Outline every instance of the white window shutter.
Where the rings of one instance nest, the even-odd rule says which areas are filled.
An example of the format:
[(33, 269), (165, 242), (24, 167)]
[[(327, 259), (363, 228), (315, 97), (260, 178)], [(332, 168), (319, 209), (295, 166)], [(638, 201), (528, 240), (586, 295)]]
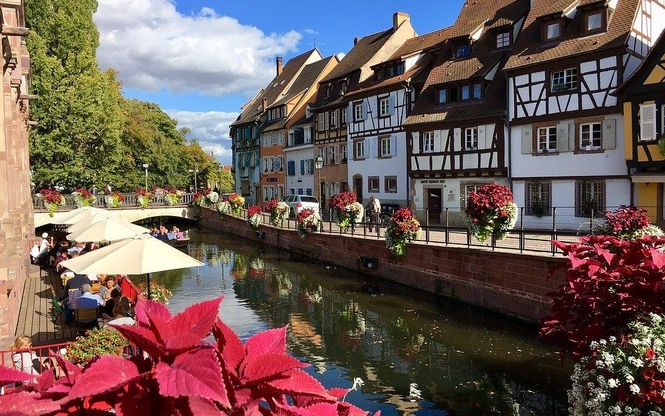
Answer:
[(369, 139), (370, 147), (370, 157), (375, 158), (379, 157), (378, 156), (378, 139), (375, 137)]
[(569, 134), (570, 136), (569, 128), (569, 124), (564, 122), (565, 123), (559, 123), (556, 128), (557, 130), (557, 152), (565, 152), (569, 151)]
[(393, 135), (391, 135), (390, 140), (390, 156), (395, 156), (396, 154), (396, 145), (397, 145), (396, 141), (396, 137)]
[(389, 97), (389, 103), (388, 114), (393, 115), (395, 114), (395, 100), (393, 95), (391, 94)]
[(533, 139), (532, 134), (533, 130), (531, 126), (526, 126), (521, 128), (521, 154), (531, 154), (533, 151)]
[(411, 141), (412, 154), (416, 154), (420, 153), (420, 146), (421, 134), (418, 132), (414, 132), (412, 133), (411, 134), (411, 138), (410, 143)]
[(616, 119), (612, 118), (608, 118), (603, 121), (602, 128), (602, 148), (604, 149), (611, 150), (616, 148)]
[(640, 137), (642, 141), (654, 140), (657, 138), (656, 123), (656, 104), (640, 104)]
[(479, 127), (478, 125), (478, 149), (488, 149), (490, 146), (487, 145), (486, 140), (485, 127), (484, 125), (480, 125)]
[(369, 104), (367, 100), (364, 100), (362, 104), (362, 120), (367, 120), (369, 112)]
[(350, 122), (354, 121), (353, 108), (353, 103), (350, 103), (347, 107), (347, 124), (352, 123)]
[[(456, 150), (464, 149), (464, 145), (461, 132), (461, 128), (454, 128), (454, 143), (456, 146)], [(436, 139), (435, 142), (436, 144)], [(449, 149), (452, 150), (454, 149)]]
[(433, 147), (433, 151), (436, 152), (441, 152), (441, 130), (434, 130), (433, 135), (433, 142), (434, 140)]

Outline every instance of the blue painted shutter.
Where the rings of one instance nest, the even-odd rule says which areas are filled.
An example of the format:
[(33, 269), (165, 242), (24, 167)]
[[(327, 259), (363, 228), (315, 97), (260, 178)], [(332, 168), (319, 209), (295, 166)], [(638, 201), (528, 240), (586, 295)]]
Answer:
[(288, 175), (291, 176), (295, 175), (295, 161), (291, 161), (291, 160), (287, 162), (288, 168)]

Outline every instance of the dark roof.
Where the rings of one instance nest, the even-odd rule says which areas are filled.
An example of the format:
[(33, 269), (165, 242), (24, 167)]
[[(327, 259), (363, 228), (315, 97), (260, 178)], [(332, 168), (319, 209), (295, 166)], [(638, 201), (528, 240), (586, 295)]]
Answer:
[(283, 68), (280, 74), (273, 78), (266, 88), (264, 88), (263, 93), (258, 95), (243, 110), (237, 120), (233, 122), (230, 126), (248, 123), (257, 120), (263, 113), (262, 103), (264, 98), (268, 99), (266, 104), (270, 105), (278, 99), (284, 90), (290, 86), (292, 81), (300, 72), (307, 61), (315, 54), (320, 54), (316, 49), (313, 49), (289, 60)]
[(572, 6), (589, 5), (597, 1), (557, 0), (534, 0), (534, 3), (514, 46), (513, 50), (517, 52), (510, 58), (505, 67), (506, 70), (529, 66), (582, 54), (625, 46), (629, 38), (632, 24), (640, 0), (622, 0), (618, 2), (615, 10), (609, 14), (607, 32), (588, 36), (582, 37), (583, 17), (581, 13), (577, 12), (572, 20), (567, 19), (568, 23), (564, 29), (564, 36), (562, 41), (544, 45), (540, 43), (541, 35), (541, 19), (555, 13), (562, 13), (565, 8)]
[(426, 50), (437, 47), (447, 39), (452, 29), (450, 26), (436, 31), (412, 38), (406, 40), (398, 50), (394, 52), (390, 58), (387, 61), (399, 60), (403, 58), (411, 55), (417, 52)]
[[(511, 53), (510, 49), (497, 50), (494, 46), (494, 34), (490, 28), (509, 27), (528, 12), (529, 0), (476, 0), (463, 7), (450, 33), (467, 36), (475, 32), (483, 24), (481, 36), (473, 43), (468, 57), (453, 59), (452, 46), (443, 48), (427, 78), (422, 91), (404, 125), (463, 120), (499, 116), (505, 114), (505, 78), (501, 69)], [(437, 98), (438, 88), (445, 84), (454, 84), (483, 79), (493, 70), (496, 70), (492, 80), (486, 84), (482, 99), (451, 103), (439, 104)], [(460, 38), (456, 36), (453, 41)]]

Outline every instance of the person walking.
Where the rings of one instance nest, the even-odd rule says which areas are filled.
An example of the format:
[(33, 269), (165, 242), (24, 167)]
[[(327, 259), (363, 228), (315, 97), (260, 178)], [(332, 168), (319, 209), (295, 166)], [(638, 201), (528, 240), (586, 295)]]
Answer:
[(369, 232), (372, 232), (374, 226), (376, 226), (378, 232), (380, 228), (379, 218), (381, 210), (381, 204), (379, 199), (372, 195), (370, 198), (369, 206), (370, 210), (370, 219)]

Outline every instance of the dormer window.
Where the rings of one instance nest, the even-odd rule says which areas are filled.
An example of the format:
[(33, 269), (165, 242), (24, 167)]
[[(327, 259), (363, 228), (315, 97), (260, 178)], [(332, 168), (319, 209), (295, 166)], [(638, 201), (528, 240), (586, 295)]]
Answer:
[(606, 20), (607, 14), (605, 8), (601, 9), (595, 9), (585, 12), (583, 16), (584, 20), (584, 35), (589, 35), (597, 33), (603, 33), (606, 29)]
[(326, 85), (324, 88), (324, 98), (326, 99), (330, 97), (331, 88), (330, 85)]
[(468, 57), (470, 53), (470, 47), (468, 44), (465, 44), (457, 46), (455, 53), (455, 58), (459, 58)]
[(511, 33), (509, 30), (505, 30), (507, 31), (497, 33), (496, 36), (496, 41), (495, 45), (496, 49), (500, 49), (509, 47), (511, 43)]
[(548, 42), (555, 41), (561, 39), (563, 35), (562, 20), (551, 20), (543, 22), (542, 32), (542, 36), (543, 42)]
[(393, 62), (387, 66), (380, 67), (375, 69), (375, 74), (377, 81), (381, 81), (385, 79), (404, 74), (404, 66), (403, 62)]
[(344, 95), (346, 93), (347, 89), (347, 85), (346, 81), (343, 81), (340, 86), (340, 91), (341, 95)]
[(441, 88), (443, 89), (438, 90), (437, 102), (440, 104), (447, 103), (448, 101), (448, 90), (445, 88)]

